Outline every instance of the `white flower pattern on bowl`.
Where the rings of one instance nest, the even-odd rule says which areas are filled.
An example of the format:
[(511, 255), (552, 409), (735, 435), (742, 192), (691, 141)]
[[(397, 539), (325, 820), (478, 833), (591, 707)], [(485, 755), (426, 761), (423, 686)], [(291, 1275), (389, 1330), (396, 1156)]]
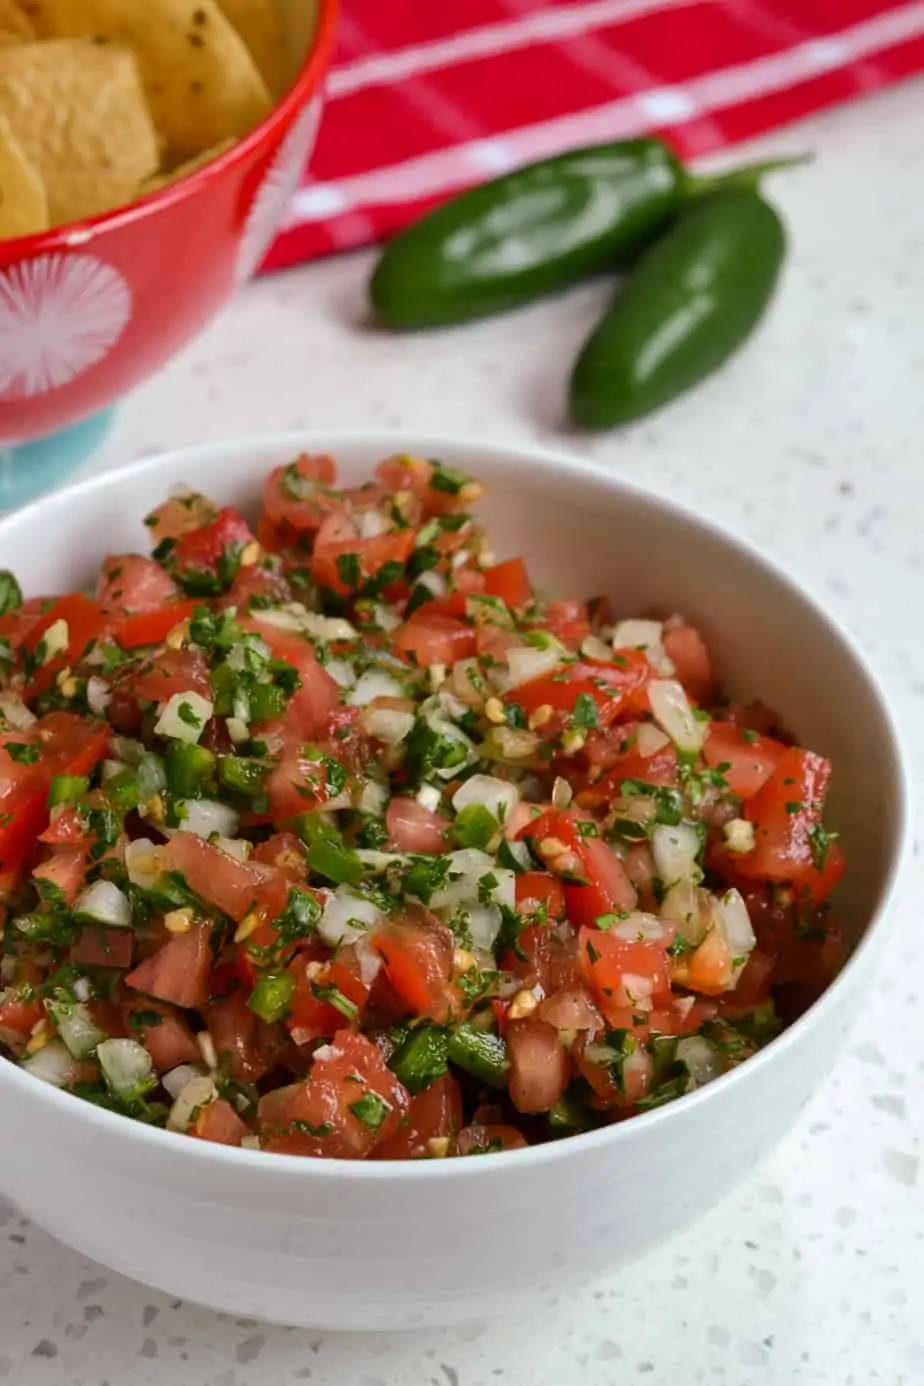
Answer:
[(97, 257), (82, 254), (66, 255), (57, 253), (38, 256), (0, 273), (0, 401), (35, 397), (63, 387), (106, 358), (125, 331), (132, 317), (132, 291), (121, 273)]

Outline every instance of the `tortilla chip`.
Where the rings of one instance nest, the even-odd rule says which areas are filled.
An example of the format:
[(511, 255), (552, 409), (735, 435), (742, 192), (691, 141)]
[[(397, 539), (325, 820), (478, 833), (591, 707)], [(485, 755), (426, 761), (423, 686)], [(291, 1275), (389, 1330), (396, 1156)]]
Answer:
[(287, 71), (280, 14), (276, 0), (218, 0), (221, 9), (244, 41), (271, 93), (280, 96), (285, 88)]
[(238, 141), (229, 138), (212, 148), (170, 170), (160, 172), (145, 180), (136, 191), (135, 197), (140, 198), (188, 177), (200, 168), (216, 159)]
[(0, 29), (5, 37), (1, 41), (8, 42), (24, 42), (35, 39), (36, 34), (33, 26), (21, 8), (12, 0), (0, 0)]
[(47, 230), (50, 224), (47, 192), (40, 174), (29, 160), (6, 120), (0, 117), (0, 240), (34, 234)]
[(159, 168), (159, 147), (132, 52), (121, 45), (78, 39), (0, 47), (0, 109), (29, 159), (40, 172), (48, 192), (50, 220), (53, 226), (98, 214), (129, 202), (140, 182)]
[(135, 51), (155, 125), (164, 138), (171, 163), (191, 158), (229, 138), (241, 138), (268, 114), (272, 106), (271, 96), (244, 43), (213, 0), (26, 0), (28, 13), (42, 39), (97, 35), (128, 44)]

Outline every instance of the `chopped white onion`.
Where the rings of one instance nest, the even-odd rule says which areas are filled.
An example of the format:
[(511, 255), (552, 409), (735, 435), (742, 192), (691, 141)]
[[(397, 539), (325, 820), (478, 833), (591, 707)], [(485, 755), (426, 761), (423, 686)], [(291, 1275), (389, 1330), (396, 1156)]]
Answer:
[(695, 882), (700, 877), (696, 859), (701, 845), (699, 833), (693, 825), (685, 823), (670, 826), (657, 824), (651, 828), (650, 842), (657, 874), (666, 890), (679, 881), (691, 880)]
[(83, 1002), (90, 1000), (92, 993), (92, 985), (88, 977), (78, 977), (72, 984), (72, 990), (78, 1001)]
[(520, 792), (516, 785), (497, 777), (481, 774), (476, 774), (467, 779), (456, 792), (452, 800), (453, 807), (457, 813), (470, 806), (474, 805), (486, 808), (500, 824), (504, 821), (520, 801)]
[(81, 892), (74, 903), (73, 910), (75, 915), (86, 917), (107, 927), (130, 928), (132, 923), (131, 907), (129, 901), (122, 891), (112, 882), (105, 880), (98, 880)]
[[(737, 889), (730, 889), (715, 902), (715, 921), (725, 936), (734, 957), (747, 956), (756, 945), (756, 938), (744, 899)], [(740, 967), (736, 970), (740, 976)]]
[(153, 1066), (151, 1058), (146, 1049), (137, 1041), (129, 1039), (107, 1039), (97, 1046), (97, 1058), (108, 1086), (117, 1094), (128, 1093), (153, 1076)]
[(128, 768), (125, 763), (111, 758), (106, 758), (102, 763), (100, 768), (101, 778), (104, 783), (109, 780), (120, 774)]
[(402, 698), (405, 691), (400, 683), (390, 674), (380, 668), (371, 668), (361, 675), (346, 700), (352, 705), (363, 707), (379, 697)]
[(293, 610), (284, 608), (256, 610), (252, 614), (253, 619), (263, 625), (291, 632), (303, 632), (303, 627), (301, 619)]
[(376, 625), (387, 632), (393, 630), (402, 624), (402, 618), (391, 608), (380, 602), (373, 607), (373, 615)]
[(613, 632), (612, 642), (614, 650), (631, 649), (642, 649), (653, 668), (665, 677), (671, 677), (675, 672), (675, 666), (667, 655), (663, 645), (663, 627), (661, 622), (648, 620), (628, 619), (617, 623)]
[(238, 745), (247, 741), (250, 736), (250, 729), (247, 722), (243, 719), (238, 717), (227, 717), (225, 723), (229, 737), (234, 745)]
[(652, 680), (647, 687), (653, 714), (657, 722), (681, 751), (691, 755), (698, 754), (702, 747), (709, 724), (699, 720), (690, 704), (682, 685), (676, 680)]
[(293, 602), (280, 609), (255, 611), (252, 616), (258, 622), (282, 629), (301, 631), (317, 639), (327, 642), (343, 641), (355, 639), (357, 635), (356, 628), (348, 621), (342, 618), (328, 617), (321, 614), (309, 611), (300, 603)]
[(357, 940), (355, 945), (356, 955), (359, 966), (360, 978), (366, 986), (371, 986), (382, 967), (382, 959), (364, 936)]
[(70, 641), (70, 633), (68, 623), (63, 618), (59, 618), (46, 629), (36, 650), (42, 649), (41, 663), (45, 664), (66, 650)]
[(205, 1076), (202, 1069), (192, 1064), (187, 1063), (178, 1066), (161, 1076), (161, 1083), (173, 1101), (177, 1099), (187, 1084), (198, 1078)]
[(670, 743), (670, 738), (652, 722), (644, 722), (639, 725), (636, 737), (636, 746), (639, 754), (645, 758), (649, 758)]
[(384, 852), (372, 849), (360, 849), (356, 849), (356, 854), (366, 870), (375, 874), (380, 874), (388, 870), (391, 865), (407, 862), (407, 857), (401, 853)]
[(438, 812), (442, 799), (441, 791), (435, 786), (429, 785), (423, 785), (417, 793), (416, 798), (417, 802), (424, 808), (431, 812)]
[(626, 941), (633, 942), (640, 941), (660, 943), (666, 942), (673, 931), (669, 923), (653, 915), (641, 912), (632, 912), (625, 919), (619, 921), (609, 928), (607, 932)]
[(325, 666), (326, 673), (342, 688), (350, 688), (356, 683), (356, 673), (351, 663), (344, 659), (333, 658), (329, 660)]
[(37, 719), (18, 695), (10, 691), (0, 692), (0, 713), (9, 725), (16, 730), (26, 730), (36, 723)]
[(268, 645), (258, 636), (248, 633), (244, 638), (233, 646), (227, 657), (227, 665), (237, 672), (244, 672), (248, 665), (248, 656), (251, 651), (264, 660), (271, 659), (272, 653)]
[(160, 850), (152, 840), (143, 838), (127, 843), (125, 850), (125, 858), (128, 875), (132, 884), (142, 889), (152, 889), (161, 875)]
[(754, 825), (748, 820), (740, 818), (735, 818), (725, 824), (723, 830), (726, 848), (733, 854), (743, 855), (752, 851), (756, 844)]
[(35, 1077), (56, 1087), (63, 1088), (76, 1081), (80, 1071), (80, 1064), (70, 1053), (62, 1042), (55, 1040), (46, 1045), (35, 1053), (27, 1056), (21, 1062), (21, 1066)]
[[(429, 903), (431, 908), (438, 910), (488, 903), (513, 909), (515, 905), (515, 873), (511, 870), (499, 867), (493, 857), (476, 848), (466, 848), (447, 855), (448, 869), (445, 884), (434, 892)], [(480, 882), (489, 875), (496, 883), (486, 889), (487, 901), (481, 899)]]
[(68, 1005), (56, 1005), (52, 1002), (48, 1008), (53, 1016), (61, 1039), (72, 1056), (78, 1060), (85, 1060), (107, 1036), (107, 1032), (98, 1025), (86, 1004)]
[(684, 1063), (688, 1070), (690, 1078), (689, 1091), (700, 1087), (718, 1078), (723, 1071), (719, 1050), (700, 1035), (692, 1035), (679, 1040), (675, 1049), (676, 1059)]
[(442, 575), (432, 570), (428, 570), (419, 575), (416, 580), (417, 584), (424, 587), (435, 597), (443, 597), (448, 590), (446, 582)]
[(384, 812), (389, 800), (389, 791), (387, 787), (372, 780), (367, 780), (363, 786), (358, 805), (359, 810), (363, 813), (378, 816)]
[(110, 750), (117, 759), (133, 767), (137, 767), (146, 752), (146, 748), (142, 742), (122, 736), (113, 735), (110, 739)]
[(223, 838), (234, 838), (240, 825), (240, 815), (235, 809), (221, 802), (208, 799), (178, 801), (177, 808), (181, 819), (182, 831), (188, 832), (206, 840), (216, 833)]
[(231, 857), (241, 862), (248, 862), (253, 850), (253, 844), (245, 838), (219, 836), (214, 844)]
[(88, 706), (93, 713), (99, 716), (104, 716), (112, 700), (112, 692), (107, 682), (94, 674), (88, 680), (86, 689)]
[(400, 709), (381, 707), (367, 707), (362, 716), (362, 726), (367, 735), (389, 746), (395, 746), (404, 741), (412, 729), (415, 719), (413, 712)]
[(698, 945), (712, 926), (713, 918), (712, 898), (707, 892), (696, 888), (691, 880), (682, 880), (671, 886), (661, 902), (660, 911), (661, 918), (677, 925), (680, 933), (687, 942), (694, 946)]
[(387, 517), (380, 511), (373, 507), (364, 510), (357, 516), (357, 521), (360, 537), (365, 539), (377, 537), (386, 531), (388, 527)]
[(492, 952), (502, 924), (502, 915), (497, 905), (479, 906), (471, 907), (466, 913), (466, 921), (474, 946), (488, 953)]
[(209, 1075), (196, 1075), (183, 1087), (174, 1101), (166, 1121), (167, 1129), (179, 1132), (187, 1131), (201, 1108), (210, 1105), (218, 1095), (214, 1081)]
[(332, 947), (353, 942), (363, 937), (367, 930), (380, 924), (384, 917), (383, 913), (371, 900), (346, 885), (339, 885), (328, 899), (318, 923), (318, 932), (325, 943)]
[(509, 674), (508, 686), (512, 688), (549, 673), (561, 663), (561, 650), (556, 648), (543, 649), (532, 646), (512, 647), (507, 654)]
[(164, 707), (154, 729), (156, 734), (191, 744), (196, 744), (213, 713), (213, 703), (196, 692), (190, 690), (172, 695)]

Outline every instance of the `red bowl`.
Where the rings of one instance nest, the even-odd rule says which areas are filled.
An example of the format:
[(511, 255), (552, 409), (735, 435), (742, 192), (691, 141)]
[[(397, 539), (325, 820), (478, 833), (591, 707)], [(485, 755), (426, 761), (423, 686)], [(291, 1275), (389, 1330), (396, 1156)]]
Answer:
[(339, 0), (320, 0), (318, 28), (297, 80), (273, 112), (242, 141), (188, 177), (122, 209), (34, 236), (0, 242), (0, 447), (57, 432), (109, 406), (162, 365), (216, 314), (239, 284), (250, 278), (267, 250), (315, 142), (320, 119), (324, 80), (331, 57)]

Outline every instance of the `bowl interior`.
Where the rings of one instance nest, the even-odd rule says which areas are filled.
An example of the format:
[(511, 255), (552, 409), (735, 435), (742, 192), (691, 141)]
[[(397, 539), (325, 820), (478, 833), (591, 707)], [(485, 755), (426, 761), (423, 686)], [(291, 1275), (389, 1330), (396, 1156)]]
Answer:
[(850, 858), (849, 890), (843, 891), (837, 913), (855, 942), (873, 917), (894, 869), (901, 838), (902, 780), (892, 729), (875, 684), (845, 638), (801, 589), (747, 547), (705, 522), (614, 477), (558, 457), (438, 438), (319, 434), (210, 446), (158, 459), (43, 500), (0, 523), (3, 564), (15, 570), (28, 596), (92, 584), (99, 560), (109, 551), (148, 550), (142, 518), (177, 481), (208, 492), (218, 501), (254, 509), (266, 470), (304, 450), (333, 453), (347, 485), (366, 480), (376, 462), (391, 452), (418, 451), (483, 476), (489, 487), (480, 511), (498, 557), (525, 554), (535, 583), (552, 595), (608, 596), (619, 616), (681, 612), (704, 631), (729, 694), (740, 700), (760, 699), (774, 709), (801, 740), (833, 761), (830, 817)]

